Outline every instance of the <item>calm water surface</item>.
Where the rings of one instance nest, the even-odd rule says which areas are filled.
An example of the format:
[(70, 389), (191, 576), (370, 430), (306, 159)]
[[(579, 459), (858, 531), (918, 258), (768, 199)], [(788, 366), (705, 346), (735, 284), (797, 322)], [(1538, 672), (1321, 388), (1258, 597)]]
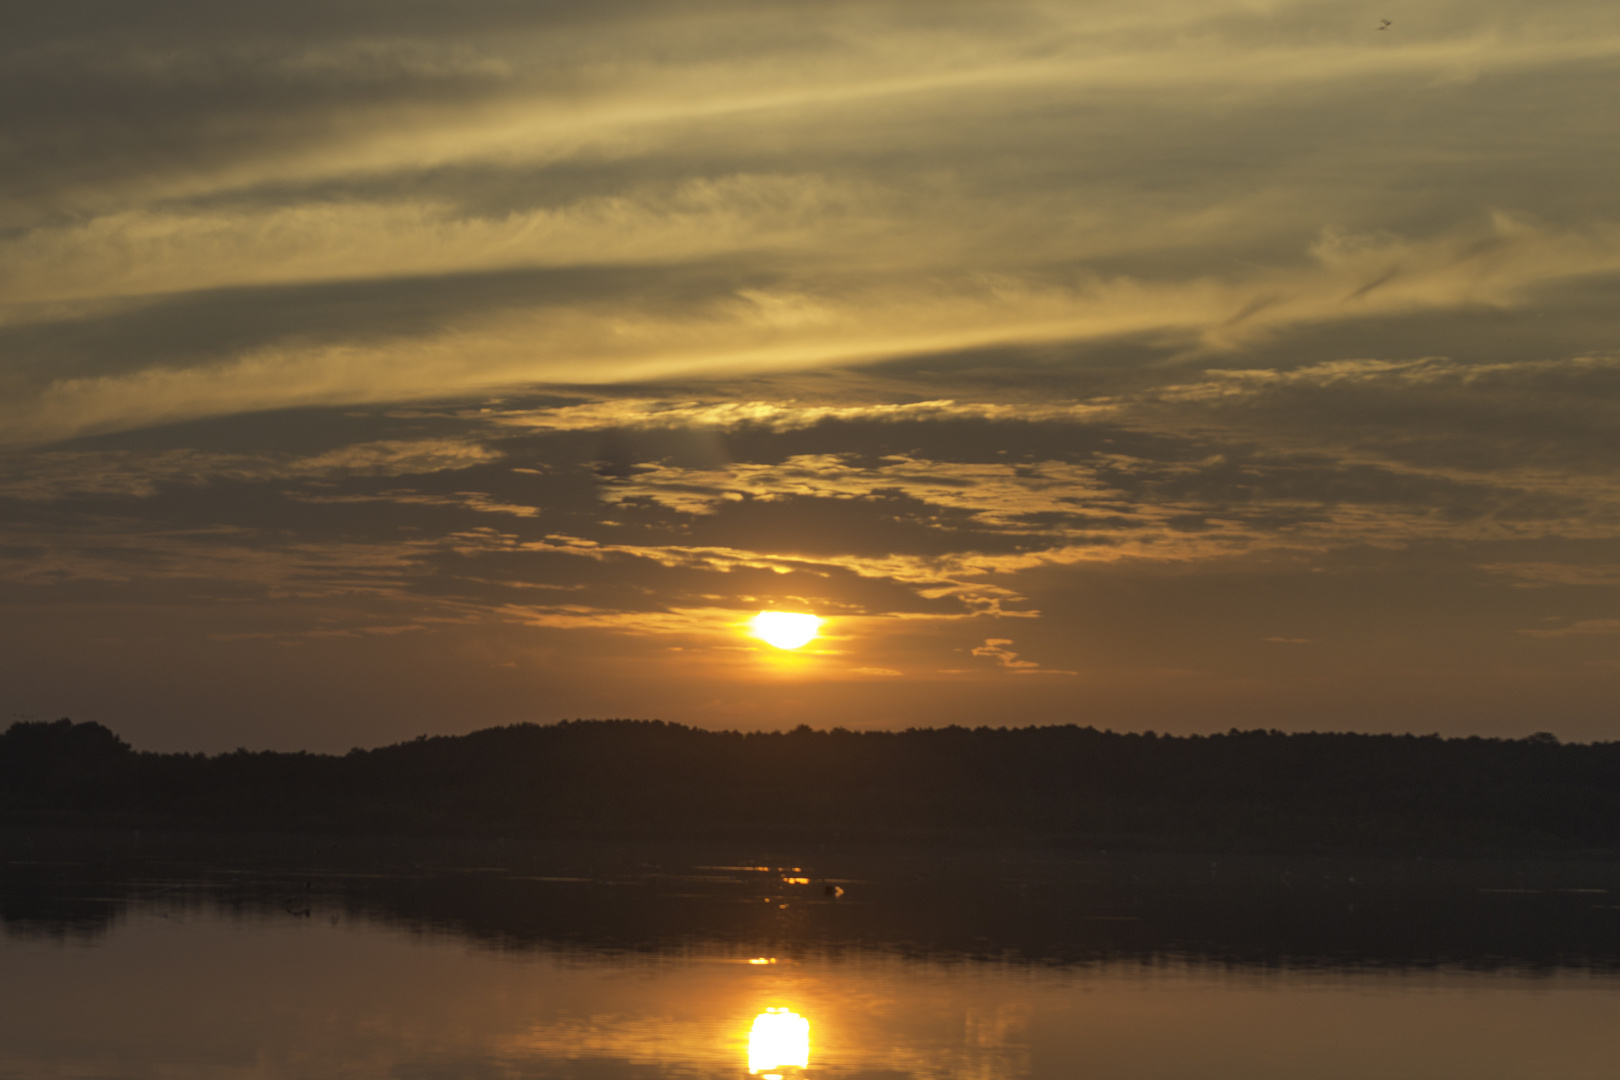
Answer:
[(1612, 1078), (1620, 1068), (1620, 882), (1613, 866), (1592, 863), (1224, 860), (1219, 858), (1000, 856), (881, 852), (764, 853), (606, 848), (517, 853), (493, 848), (286, 844), (260, 851), (208, 840), (198, 850), (145, 840), (109, 850), (55, 840), (10, 844), (0, 885), (0, 1077), (281, 1077), (857, 1078), (1414, 1078)]

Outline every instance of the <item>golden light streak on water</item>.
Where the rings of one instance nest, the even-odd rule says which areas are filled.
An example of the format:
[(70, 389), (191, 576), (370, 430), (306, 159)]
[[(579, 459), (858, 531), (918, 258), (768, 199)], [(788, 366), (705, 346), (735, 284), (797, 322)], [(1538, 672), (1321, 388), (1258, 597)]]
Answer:
[(763, 1080), (782, 1080), (781, 1070), (793, 1068), (802, 1070), (808, 1067), (810, 1048), (808, 1019), (787, 1008), (770, 1007), (754, 1019), (748, 1041), (749, 1071), (751, 1075), (764, 1074)]

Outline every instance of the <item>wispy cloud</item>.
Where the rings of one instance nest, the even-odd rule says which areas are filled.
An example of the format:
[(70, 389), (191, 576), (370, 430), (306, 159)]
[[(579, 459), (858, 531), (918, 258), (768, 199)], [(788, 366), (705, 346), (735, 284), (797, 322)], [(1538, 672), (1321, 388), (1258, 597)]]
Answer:
[[(15, 444), (264, 407), (421, 399), (541, 380), (580, 383), (805, 369), (1015, 343), (1092, 343), (1143, 334), (1176, 355), (1213, 355), (1255, 348), (1312, 325), (1535, 307), (1549, 288), (1620, 271), (1620, 226), (1599, 211), (1608, 179), (1569, 151), (1552, 186), (1523, 163), (1587, 141), (1602, 118), (1556, 106), (1601, 83), (1620, 46), (1620, 26), (1603, 6), (1566, 0), (1533, 21), (1510, 9), (1435, 3), (1379, 37), (1349, 13), (1320, 4), (1002, 5), (991, 22), (973, 5), (952, 5), (918, 21), (903, 3), (830, 13), (813, 4), (616, 9), (593, 18), (475, 3), (455, 24), (418, 14), (378, 29), (325, 13), (295, 31), (216, 17), (84, 25), (42, 17), (18, 29), (0, 76), (30, 108), (11, 116), (20, 165), (0, 187), (0, 218), (10, 230), (0, 261), (0, 329), (9, 384), (0, 437)], [(569, 287), (494, 288), (489, 277), (551, 272), (570, 274)], [(280, 322), (264, 314), (312, 287), (321, 298)], [(1552, 81), (1571, 90), (1551, 97), (1523, 91)], [(1489, 118), (1490, 138), (1461, 135)]]
[(992, 660), (1001, 668), (1017, 674), (1054, 674), (1073, 675), (1077, 672), (1046, 668), (1036, 662), (1020, 658), (1019, 654), (1008, 647), (1015, 643), (1011, 639), (995, 638), (987, 638), (982, 645), (970, 649), (973, 656)]
[[(402, 716), (431, 707), (512, 718), (534, 703), (731, 722), (820, 720), (817, 709), (904, 724), (907, 693), (960, 720), (1016, 700), (1029, 716), (1099, 716), (1352, 724), (1418, 700), (1466, 719), (1529, 706), (1595, 717), (1620, 553), (1619, 358), (1620, 229), (1607, 146), (1620, 13), (1593, 0), (1418, 2), (1392, 26), (1317, 0), (819, 4), (794, 0), (516, 5), (490, 2), (207, 7), (158, 1), (81, 18), (59, 6), (17, 14), (0, 49), (0, 109), (12, 163), (0, 182), (0, 580), (8, 685), (44, 686), (92, 629), (127, 648), (58, 683), (115, 690), (173, 670), (232, 672), (285, 714), (318, 665), (367, 681)], [(827, 617), (822, 651), (774, 660), (736, 627), (766, 605)], [(192, 692), (174, 681), (125, 695), (151, 703)]]

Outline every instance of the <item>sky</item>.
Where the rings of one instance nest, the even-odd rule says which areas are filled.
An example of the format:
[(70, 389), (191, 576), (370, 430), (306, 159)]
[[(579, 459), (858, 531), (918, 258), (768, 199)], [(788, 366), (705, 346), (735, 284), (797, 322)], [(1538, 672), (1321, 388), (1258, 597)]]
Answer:
[[(1062, 723), (1179, 733), (1250, 727), (1620, 739), (1620, 206), (1620, 7), (1595, 0), (1459, 1), (598, 0), (288, 0), (274, 5), (68, 0), (8, 6), (0, 69), (0, 670), (6, 718), (99, 720), (144, 749), (342, 749), (523, 721), (625, 716), (740, 729)], [(818, 614), (823, 636), (789, 654), (746, 633), (761, 609)]]

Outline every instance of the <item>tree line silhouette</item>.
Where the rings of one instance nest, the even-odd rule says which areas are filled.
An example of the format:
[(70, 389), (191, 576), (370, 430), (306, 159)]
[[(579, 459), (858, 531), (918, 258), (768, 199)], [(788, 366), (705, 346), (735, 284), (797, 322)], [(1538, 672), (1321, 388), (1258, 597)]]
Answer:
[(1181, 736), (1114, 732), (1076, 726), (755, 732), (713, 731), (654, 721), (611, 720), (512, 725), (334, 755), (241, 750), (217, 755), (138, 752), (99, 723), (17, 722), (0, 736), (0, 818), (9, 823), (600, 836), (773, 836), (834, 841), (927, 839), (1008, 840), (1125, 847), (1516, 848), (1620, 848), (1620, 743), (1564, 744), (1548, 734), (1519, 739), (1261, 731)]

